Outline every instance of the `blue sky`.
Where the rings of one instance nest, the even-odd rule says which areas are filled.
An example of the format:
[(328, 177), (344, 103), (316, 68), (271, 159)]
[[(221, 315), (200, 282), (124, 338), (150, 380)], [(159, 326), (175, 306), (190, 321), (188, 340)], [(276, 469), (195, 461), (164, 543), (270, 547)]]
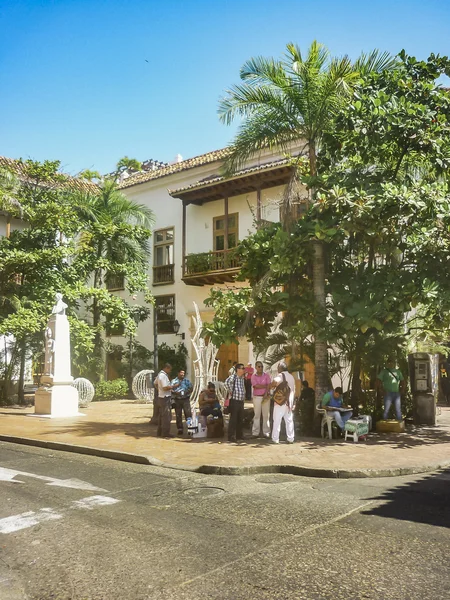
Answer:
[(377, 48), (396, 53), (404, 47), (409, 54), (425, 59), (431, 52), (449, 55), (450, 5), (449, 0), (381, 0), (373, 2), (346, 0), (145, 0), (0, 0), (0, 155), (16, 158), (60, 159), (65, 171), (74, 174), (84, 168), (94, 168), (102, 172), (111, 171), (118, 159), (125, 155), (143, 160), (149, 158), (171, 162), (178, 152), (185, 158), (226, 146), (233, 136), (233, 128), (221, 124), (217, 116), (217, 103), (227, 86), (238, 82), (240, 66), (253, 55), (281, 56), (287, 43), (293, 41), (305, 49), (314, 38), (327, 45), (333, 54), (355, 57), (361, 52)]

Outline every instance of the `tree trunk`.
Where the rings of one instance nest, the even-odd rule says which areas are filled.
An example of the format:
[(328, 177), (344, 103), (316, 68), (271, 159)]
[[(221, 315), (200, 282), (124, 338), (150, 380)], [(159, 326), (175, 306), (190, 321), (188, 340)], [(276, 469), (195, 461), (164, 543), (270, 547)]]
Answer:
[(322, 242), (317, 240), (313, 242), (314, 253), (313, 272), (313, 287), (317, 310), (316, 321), (315, 344), (315, 379), (316, 401), (320, 402), (323, 396), (329, 389), (328, 353), (327, 349), (326, 330), (326, 305), (325, 282), (324, 246)]
[(358, 351), (354, 362), (353, 369), (351, 385), (351, 400), (350, 402), (353, 409), (353, 414), (355, 417), (358, 413), (358, 406), (360, 402), (362, 390), (361, 381), (362, 354), (362, 350)]
[(26, 340), (18, 342), (19, 346), (20, 358), (20, 367), (18, 385), (18, 404), (22, 405), (25, 403), (24, 392), (25, 367), (26, 359)]
[[(328, 368), (328, 358), (326, 334), (326, 303), (325, 280), (325, 260), (324, 243), (319, 240), (313, 240), (314, 259), (313, 268), (313, 289), (317, 312), (315, 338), (315, 381), (316, 403), (321, 402), (323, 395), (329, 390), (330, 380)], [(313, 177), (317, 175), (316, 149), (314, 140), (309, 140), (308, 148), (310, 173)], [(311, 193), (314, 202), (315, 190), (312, 186)]]

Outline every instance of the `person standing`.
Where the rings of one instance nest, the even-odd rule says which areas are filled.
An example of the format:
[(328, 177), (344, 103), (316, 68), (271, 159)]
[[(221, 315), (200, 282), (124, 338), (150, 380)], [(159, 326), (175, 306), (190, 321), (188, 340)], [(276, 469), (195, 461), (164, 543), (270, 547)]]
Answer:
[(263, 372), (263, 363), (259, 361), (255, 363), (256, 371), (251, 377), (251, 382), (253, 390), (253, 399), (254, 415), (252, 431), (252, 437), (259, 437), (260, 433), (260, 427), (261, 413), (263, 422), (262, 427), (264, 437), (269, 438), (270, 436), (270, 401), (269, 390), (271, 382), (271, 378), (269, 374)]
[(450, 381), (448, 367), (448, 363), (441, 363), (440, 368), (440, 378), (441, 390), (447, 404), (448, 406), (450, 403)]
[(275, 388), (274, 397), (287, 382), (288, 390), (284, 401), (281, 405), (278, 401), (274, 401), (272, 436), (272, 442), (278, 445), (282, 418), (284, 419), (286, 428), (287, 442), (294, 443), (294, 425), (293, 416), (295, 392), (295, 381), (293, 376), (288, 371), (287, 364), (283, 361), (278, 364), (278, 374), (271, 384), (271, 388)]
[(172, 368), (170, 364), (166, 363), (158, 375), (156, 380), (158, 397), (158, 419), (157, 436), (169, 438), (173, 437), (170, 433), (172, 394), (172, 390), (178, 386), (176, 385), (171, 385), (169, 377)]
[(235, 372), (235, 368), (237, 364), (237, 361), (233, 361), (232, 365), (229, 370), (228, 375), (230, 376), (234, 374)]
[(252, 389), (251, 378), (254, 373), (254, 370), (251, 363), (248, 363), (246, 367), (245, 368), (245, 382), (246, 400), (251, 402), (252, 398)]
[(382, 389), (384, 396), (384, 409), (383, 418), (385, 421), (388, 417), (391, 406), (393, 403), (397, 421), (402, 421), (401, 404), (401, 393), (404, 389), (405, 381), (402, 373), (400, 369), (396, 368), (395, 360), (389, 359), (384, 367), (377, 376), (377, 385)]
[(314, 430), (315, 398), (315, 392), (309, 385), (308, 381), (304, 380), (302, 383), (302, 388), (296, 414), (301, 419), (302, 429), (302, 433), (308, 435), (312, 435)]
[(178, 376), (172, 380), (171, 384), (177, 388), (173, 392), (173, 398), (175, 406), (175, 411), (178, 436), (183, 434), (183, 428), (182, 413), (184, 412), (185, 419), (191, 418), (192, 416), (190, 401), (190, 397), (193, 387), (190, 381), (185, 376), (185, 370), (181, 369), (178, 373)]
[(244, 403), (246, 396), (245, 384), (244, 383), (245, 368), (242, 363), (238, 363), (235, 368), (235, 373), (229, 376), (225, 381), (225, 385), (230, 396), (230, 405), (229, 403), (230, 416), (228, 428), (228, 441), (232, 442), (243, 439), (243, 429)]

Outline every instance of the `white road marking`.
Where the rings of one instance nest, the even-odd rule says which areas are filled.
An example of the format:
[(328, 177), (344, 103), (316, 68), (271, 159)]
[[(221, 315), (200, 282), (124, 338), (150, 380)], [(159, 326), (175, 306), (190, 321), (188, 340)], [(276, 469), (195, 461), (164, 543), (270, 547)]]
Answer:
[(15, 480), (16, 475), (29, 477), (47, 482), (47, 485), (54, 486), (91, 491), (107, 492), (108, 490), (95, 486), (89, 483), (75, 478), (63, 480), (52, 477), (44, 476), (31, 473), (23, 472), (11, 469), (0, 467), (0, 481), (8, 481), (18, 483), (24, 483), (23, 481)]
[(17, 515), (0, 519), (0, 533), (6, 534), (10, 533), (34, 526), (42, 522), (61, 519), (62, 515), (54, 511), (50, 508), (44, 508), (37, 512), (30, 511)]
[(75, 505), (74, 508), (86, 509), (91, 510), (96, 507), (99, 506), (111, 505), (121, 501), (111, 497), (96, 495), (97, 496), (92, 496), (75, 501), (71, 502)]
[(36, 512), (30, 511), (16, 515), (0, 519), (0, 534), (7, 534), (31, 527), (44, 522), (62, 519), (65, 512), (71, 509), (85, 509), (92, 510), (96, 507), (101, 506), (112, 505), (121, 501), (111, 497), (97, 495), (84, 498), (76, 501), (72, 501), (70, 506), (57, 512), (51, 508), (43, 508)]

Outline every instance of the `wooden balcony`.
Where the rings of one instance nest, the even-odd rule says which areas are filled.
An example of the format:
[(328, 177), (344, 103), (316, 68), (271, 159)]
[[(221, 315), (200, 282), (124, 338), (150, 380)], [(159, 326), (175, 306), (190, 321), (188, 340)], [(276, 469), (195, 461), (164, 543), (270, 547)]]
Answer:
[(214, 251), (196, 254), (190, 254), (184, 257), (183, 262), (183, 281), (188, 285), (202, 286), (235, 281), (234, 280), (240, 269), (240, 259), (236, 256), (235, 249)]
[(162, 285), (174, 283), (174, 264), (168, 264), (170, 265), (154, 266), (153, 269), (153, 285)]

